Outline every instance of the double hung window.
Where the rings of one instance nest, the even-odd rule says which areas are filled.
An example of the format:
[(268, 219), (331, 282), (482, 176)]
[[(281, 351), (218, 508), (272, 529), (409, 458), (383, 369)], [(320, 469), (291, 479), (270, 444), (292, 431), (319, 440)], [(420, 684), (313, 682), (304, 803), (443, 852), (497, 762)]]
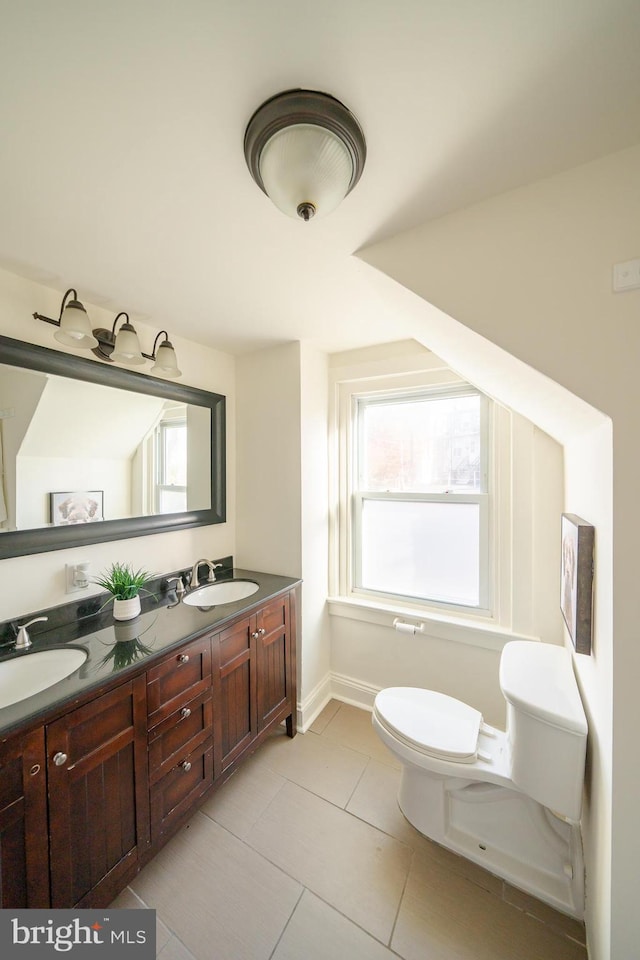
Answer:
[(156, 464), (157, 468), (156, 495), (156, 512), (160, 514), (179, 512), (187, 510), (187, 420), (169, 419), (160, 422), (156, 429)]
[(489, 611), (489, 578), (488, 399), (467, 384), (450, 388), (430, 388), (401, 392), (352, 395), (352, 446), (350, 486), (351, 591), (354, 596), (400, 599), (409, 602), (484, 613)]

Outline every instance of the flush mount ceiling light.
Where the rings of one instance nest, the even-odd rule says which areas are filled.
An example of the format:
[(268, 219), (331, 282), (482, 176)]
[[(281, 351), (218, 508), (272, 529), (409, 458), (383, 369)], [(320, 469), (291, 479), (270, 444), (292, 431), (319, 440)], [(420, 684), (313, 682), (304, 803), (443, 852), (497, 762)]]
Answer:
[[(93, 350), (94, 354), (102, 360), (109, 362), (115, 362), (129, 366), (141, 365), (147, 360), (153, 360), (154, 364), (150, 371), (154, 375), (172, 379), (182, 375), (178, 367), (175, 351), (166, 330), (161, 331), (155, 338), (152, 354), (141, 352), (137, 334), (126, 312), (121, 312), (116, 316), (111, 330), (104, 328), (92, 329), (89, 318), (83, 305), (78, 301), (75, 289), (69, 289), (64, 295), (60, 310), (60, 317), (56, 320), (35, 312), (33, 317), (58, 327), (54, 335), (55, 340), (69, 346)], [(122, 317), (125, 321), (116, 335), (116, 325)], [(157, 345), (161, 337), (165, 338)]]
[(327, 214), (334, 210), (358, 182), (365, 164), (366, 144), (359, 122), (344, 104), (328, 94), (307, 90), (289, 90), (272, 97), (260, 106), (250, 119), (245, 134), (244, 149), (247, 165), (256, 183), (280, 210), (289, 216), (307, 221)]

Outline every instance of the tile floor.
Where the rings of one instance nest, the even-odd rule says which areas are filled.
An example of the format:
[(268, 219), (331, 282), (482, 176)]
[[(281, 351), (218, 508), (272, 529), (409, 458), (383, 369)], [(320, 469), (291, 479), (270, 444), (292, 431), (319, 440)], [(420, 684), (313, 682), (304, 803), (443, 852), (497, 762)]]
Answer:
[(395, 804), (399, 772), (395, 759), (373, 733), (368, 712), (332, 700), (307, 733), (291, 740), (277, 731), (203, 807), (114, 902), (115, 907), (151, 907), (157, 910), (157, 955), (166, 960), (393, 960), (587, 960), (583, 927), (476, 866), (423, 838), (406, 822)]

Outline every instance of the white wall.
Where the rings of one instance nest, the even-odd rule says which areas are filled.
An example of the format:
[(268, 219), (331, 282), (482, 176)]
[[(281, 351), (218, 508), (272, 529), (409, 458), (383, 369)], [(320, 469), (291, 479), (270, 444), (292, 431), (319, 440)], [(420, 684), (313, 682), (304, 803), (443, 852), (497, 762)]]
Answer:
[(326, 600), (328, 593), (329, 558), (328, 431), (328, 356), (307, 343), (301, 343), (301, 431), (302, 467), (302, 606), (301, 682), (299, 697), (306, 727), (323, 704), (330, 691), (328, 683), (331, 667), (330, 626)]
[[(222, 524), (58, 551), (0, 561), (0, 620), (19, 618), (34, 610), (79, 599), (98, 591), (90, 588), (84, 593), (65, 594), (65, 564), (85, 560), (92, 562), (92, 574), (96, 575), (113, 560), (133, 563), (158, 573), (189, 566), (199, 557), (219, 557), (235, 553), (235, 361), (232, 356), (172, 336), (186, 384), (222, 394), (227, 397), (227, 522)], [(53, 339), (54, 327), (31, 318), (34, 311), (57, 318), (64, 290), (54, 290), (0, 270), (0, 334), (91, 359), (99, 364), (89, 352), (64, 347)], [(95, 326), (111, 327), (117, 309), (109, 311), (92, 306), (80, 289), (78, 293)], [(149, 349), (158, 330), (137, 322), (134, 313), (132, 318), (140, 337), (143, 349)]]
[(237, 363), (237, 543), (236, 561), (239, 566), (293, 577), (301, 575), (301, 494), (300, 343), (288, 344), (239, 357)]
[(16, 464), (16, 481), (19, 492), (16, 529), (21, 530), (44, 527), (51, 522), (49, 496), (50, 492), (77, 491), (99, 491), (103, 493), (104, 519), (115, 519), (132, 516), (131, 503), (131, 466), (128, 460), (101, 458), (88, 458), (72, 460), (68, 458), (18, 456)]
[(298, 626), (298, 696), (306, 724), (329, 693), (330, 652), (326, 606), (328, 550), (327, 431), (327, 357), (308, 344), (291, 343), (238, 358), (237, 372), (238, 409), (237, 428), (238, 460), (238, 489), (237, 560), (239, 565), (303, 578), (304, 583), (299, 595)]
[[(534, 420), (567, 447), (568, 475), (565, 508), (597, 523), (596, 635), (594, 657), (574, 657), (583, 690), (594, 744), (589, 772), (590, 813), (583, 832), (589, 865), (587, 923), (591, 960), (627, 960), (637, 952), (640, 930), (635, 894), (640, 845), (637, 817), (638, 769), (632, 761), (640, 712), (636, 681), (640, 674), (640, 644), (636, 641), (640, 611), (636, 557), (640, 531), (636, 478), (638, 473), (637, 412), (640, 401), (640, 379), (638, 375), (640, 290), (614, 295), (611, 284), (612, 264), (640, 256), (640, 147), (635, 147), (447, 216), (367, 250), (361, 256), (427, 302), (414, 334), (479, 385), (485, 371), (499, 397)], [(613, 449), (606, 444), (609, 417), (613, 425)], [(578, 465), (588, 460), (594, 466), (587, 472)], [(609, 745), (611, 728), (615, 731), (612, 752)]]

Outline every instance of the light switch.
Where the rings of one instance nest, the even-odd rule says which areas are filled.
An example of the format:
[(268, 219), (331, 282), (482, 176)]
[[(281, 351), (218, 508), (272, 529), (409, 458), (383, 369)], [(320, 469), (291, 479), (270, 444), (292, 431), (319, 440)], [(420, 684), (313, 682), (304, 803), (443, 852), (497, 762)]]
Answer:
[(613, 270), (613, 288), (614, 292), (620, 292), (636, 288), (640, 288), (640, 258), (615, 264)]

